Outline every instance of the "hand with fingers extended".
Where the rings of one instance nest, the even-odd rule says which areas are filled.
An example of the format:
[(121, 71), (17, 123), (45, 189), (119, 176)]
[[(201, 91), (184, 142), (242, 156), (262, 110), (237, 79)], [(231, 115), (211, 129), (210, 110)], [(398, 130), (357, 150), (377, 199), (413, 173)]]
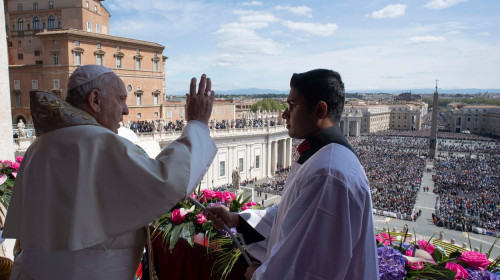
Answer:
[(201, 122), (207, 125), (210, 117), (212, 113), (212, 110), (215, 94), (211, 89), (211, 81), (209, 77), (208, 79), (204, 73), (201, 77), (198, 87), (198, 91), (196, 91), (196, 78), (192, 78), (190, 85), (190, 90), (189, 94), (186, 94), (186, 121), (196, 120)]
[(230, 212), (224, 207), (220, 206), (222, 207), (207, 207), (207, 210), (211, 212), (209, 213), (204, 213), (207, 219), (211, 220), (212, 223), (215, 228), (219, 229), (223, 229), (223, 225), (225, 224), (226, 225), (230, 228), (234, 228), (238, 226), (238, 214)]

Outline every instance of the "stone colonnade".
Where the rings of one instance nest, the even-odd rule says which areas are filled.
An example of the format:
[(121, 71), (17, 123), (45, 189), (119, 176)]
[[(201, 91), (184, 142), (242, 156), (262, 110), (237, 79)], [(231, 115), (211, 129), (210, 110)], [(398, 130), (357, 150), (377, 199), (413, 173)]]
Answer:
[(353, 136), (357, 137), (360, 136), (361, 124), (361, 118), (359, 117), (342, 117), (340, 124), (341, 131), (343, 132), (344, 136)]

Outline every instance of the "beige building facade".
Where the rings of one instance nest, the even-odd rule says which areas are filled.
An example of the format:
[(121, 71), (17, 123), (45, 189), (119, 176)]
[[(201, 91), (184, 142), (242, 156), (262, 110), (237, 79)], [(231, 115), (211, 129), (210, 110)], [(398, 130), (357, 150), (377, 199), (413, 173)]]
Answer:
[(474, 105), (462, 106), (458, 104), (449, 106), (450, 120), (449, 120), (451, 132), (461, 132), (468, 131), (474, 134), (487, 135), (496, 137), (500, 137), (500, 106), (488, 106)]
[(124, 121), (143, 119), (152, 120), (161, 118), (161, 107), (165, 94), (164, 62), (168, 58), (162, 55), (165, 46), (156, 43), (109, 35), (109, 22), (110, 14), (98, 0), (59, 0), (39, 2), (15, 0), (8, 0), (6, 15), (7, 24), (12, 116), (15, 123), (20, 119), (27, 123), (32, 123), (29, 104), (29, 92), (33, 90), (47, 91), (65, 97), (67, 80), (73, 71), (81, 65), (94, 64), (102, 65), (111, 69), (124, 81), (128, 96), (129, 115), (124, 117)]

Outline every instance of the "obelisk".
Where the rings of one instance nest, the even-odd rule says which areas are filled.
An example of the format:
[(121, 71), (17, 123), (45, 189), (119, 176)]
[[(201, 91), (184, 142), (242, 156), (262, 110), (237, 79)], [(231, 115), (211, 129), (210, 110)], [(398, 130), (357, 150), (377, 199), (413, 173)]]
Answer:
[(14, 155), (15, 151), (13, 142), (12, 123), (11, 102), (9, 82), (9, 72), (8, 65), (9, 67), (5, 24), (4, 1), (1, 1), (0, 8), (0, 160), (14, 160)]
[(438, 86), (437, 84), (438, 80), (436, 80), (436, 88), (433, 97), (433, 107), (432, 111), (431, 128), (430, 138), (429, 145), (429, 156), (430, 158), (434, 158), (436, 153), (437, 147), (437, 129), (438, 109), (438, 89), (437, 91)]

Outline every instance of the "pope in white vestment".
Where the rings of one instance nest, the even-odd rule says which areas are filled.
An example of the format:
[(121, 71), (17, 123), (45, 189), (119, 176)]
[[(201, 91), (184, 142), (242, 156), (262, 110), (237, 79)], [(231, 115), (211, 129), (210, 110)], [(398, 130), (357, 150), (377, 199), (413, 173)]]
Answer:
[[(38, 136), (26, 152), (15, 185), (6, 220), (4, 237), (19, 239), (23, 250), (14, 263), (11, 279), (93, 279), (133, 279), (142, 255), (146, 236), (144, 226), (169, 210), (196, 188), (213, 160), (217, 150), (206, 125), (194, 120), (189, 122), (182, 132), (182, 136), (167, 147), (154, 159), (147, 157), (137, 146), (96, 122), (92, 117), (85, 112), (69, 105), (51, 94), (37, 92), (32, 94), (32, 107), (34, 121), (42, 119), (41, 126), (37, 131)], [(37, 106), (43, 107), (49, 111), (37, 110)]]

